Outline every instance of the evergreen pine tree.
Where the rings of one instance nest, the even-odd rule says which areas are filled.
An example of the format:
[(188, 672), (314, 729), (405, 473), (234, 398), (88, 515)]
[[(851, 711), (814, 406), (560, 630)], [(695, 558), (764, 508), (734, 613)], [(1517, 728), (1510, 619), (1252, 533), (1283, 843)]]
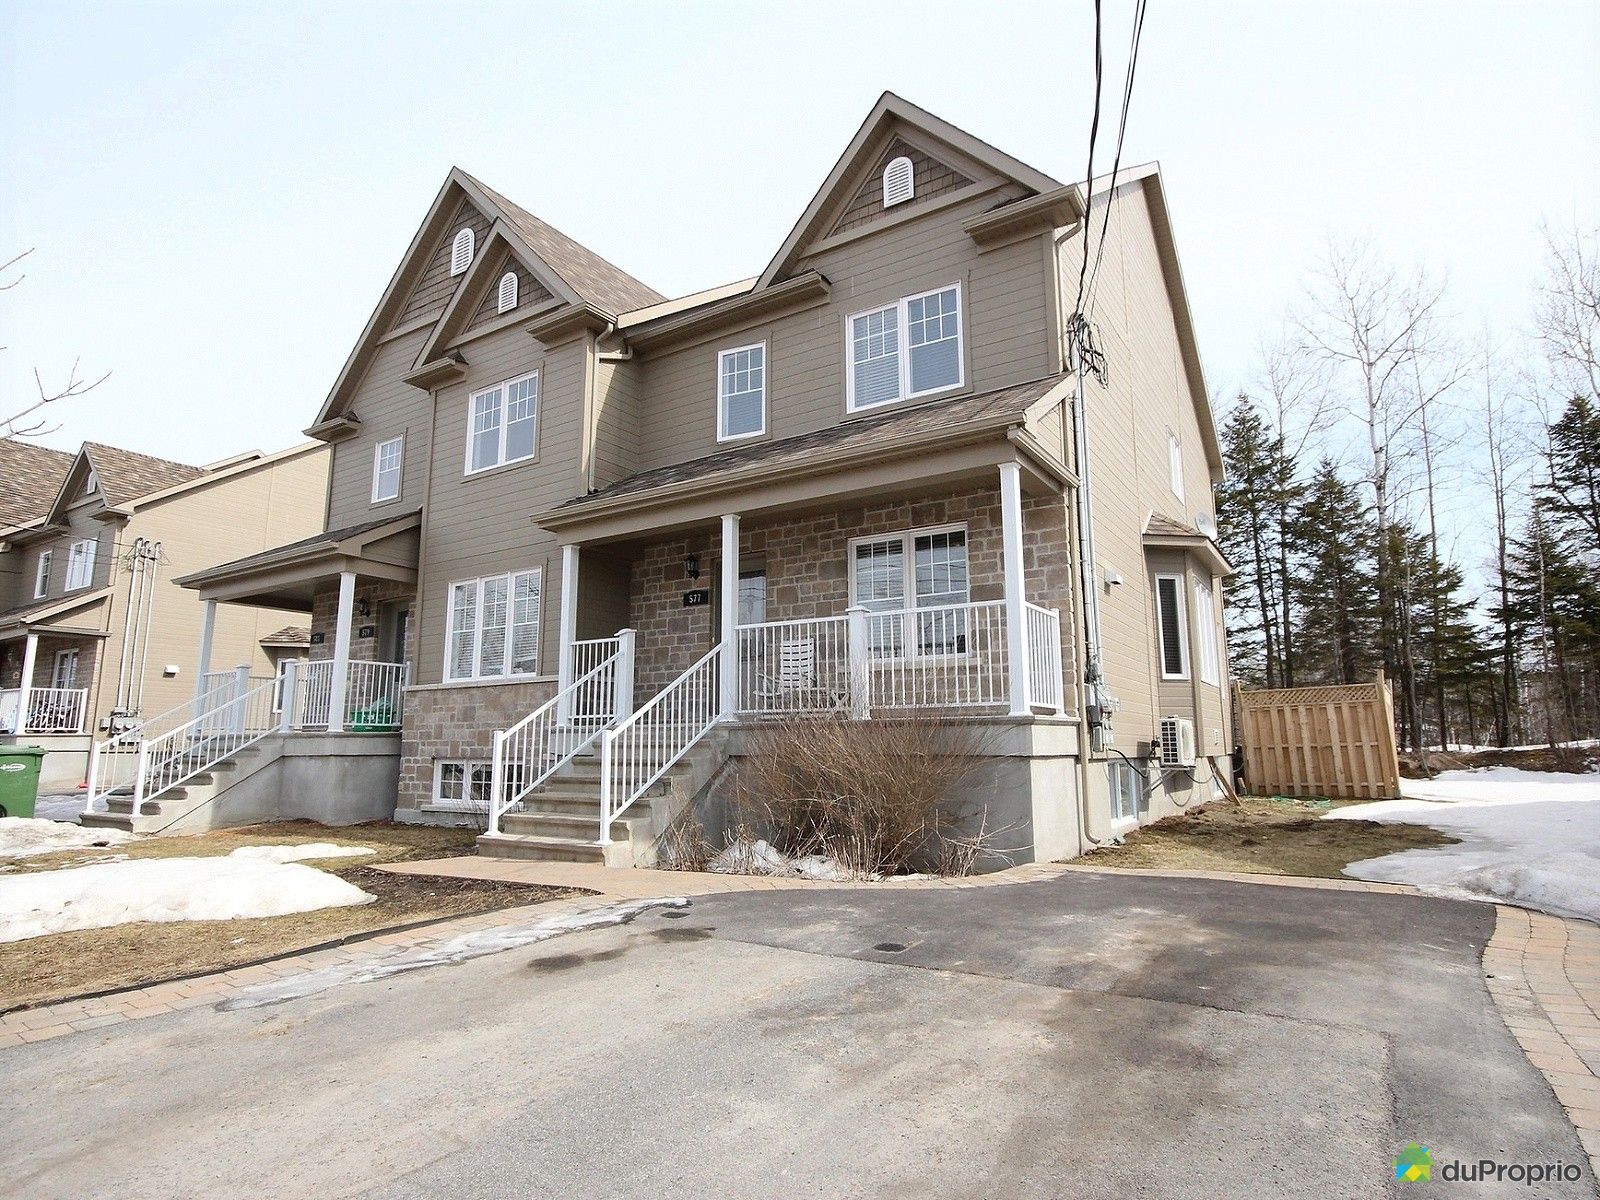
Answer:
[(1297, 636), (1302, 682), (1351, 683), (1367, 680), (1382, 660), (1377, 638), (1379, 621), (1376, 581), (1376, 529), (1356, 487), (1341, 478), (1335, 464), (1326, 458), (1321, 461), (1296, 508), (1288, 530), (1297, 577), (1289, 582), (1296, 600)]

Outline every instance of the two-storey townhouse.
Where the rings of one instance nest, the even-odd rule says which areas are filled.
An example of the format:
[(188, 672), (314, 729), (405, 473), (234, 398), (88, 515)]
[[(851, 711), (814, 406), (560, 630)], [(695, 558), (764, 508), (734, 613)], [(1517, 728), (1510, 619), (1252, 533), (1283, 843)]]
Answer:
[(327, 533), (185, 579), (210, 601), (303, 601), (316, 642), (301, 688), (316, 727), (341, 730), (373, 703), (371, 680), (406, 675), (397, 815), (423, 821), (488, 808), (487, 853), (650, 862), (663, 821), (685, 803), (713, 808), (749, 748), (748, 728), (773, 714), (807, 712), (881, 721), (932, 708), (983, 729), (990, 767), (957, 798), (1017, 830), (1017, 857), (1060, 858), (1211, 795), (1229, 740), (1219, 592), (1227, 568), (1210, 535), (1220, 459), (1158, 170), (1137, 167), (1091, 188), (1095, 227), (1114, 198), (1093, 313), (1109, 372), (1078, 380), (1068, 331), (1084, 243), (1085, 188), (1060, 182), (889, 93), (883, 96), (759, 276), (669, 301), (458, 169), (450, 173), (309, 433), (334, 443)]
[[(7, 438), (0, 441), (0, 474), (9, 493), (0, 540), (0, 741), (46, 747), (42, 785), (48, 789), (78, 788), (85, 780), (92, 741), (137, 728), (151, 718), (187, 703), (201, 687), (192, 666), (203, 606), (173, 578), (219, 557), (269, 545), (322, 527), (330, 452), (314, 440), (274, 455), (244, 454), (203, 468), (88, 442), (73, 456)], [(231, 670), (270, 678), (285, 659), (304, 655), (309, 631), (295, 632), (280, 610), (240, 608), (230, 611), (214, 632), (215, 661)]]

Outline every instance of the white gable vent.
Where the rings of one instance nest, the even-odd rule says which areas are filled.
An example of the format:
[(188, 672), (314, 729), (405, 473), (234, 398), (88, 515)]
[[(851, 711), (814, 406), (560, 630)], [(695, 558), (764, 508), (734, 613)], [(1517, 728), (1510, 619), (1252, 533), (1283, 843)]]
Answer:
[(498, 310), (501, 314), (516, 308), (518, 301), (518, 279), (516, 273), (514, 271), (503, 274), (498, 285)]
[(464, 273), (470, 265), (473, 257), (475, 245), (475, 237), (472, 228), (463, 228), (456, 233), (452, 245), (450, 274), (454, 276)]
[(892, 160), (885, 168), (883, 174), (883, 204), (885, 208), (910, 200), (914, 194), (914, 177), (913, 165), (909, 157), (901, 156)]

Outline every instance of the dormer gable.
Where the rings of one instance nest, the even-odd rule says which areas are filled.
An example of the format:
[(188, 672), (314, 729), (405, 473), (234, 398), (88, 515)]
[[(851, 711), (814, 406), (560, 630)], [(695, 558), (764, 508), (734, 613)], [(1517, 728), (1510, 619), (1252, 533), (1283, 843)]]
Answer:
[[(840, 241), (924, 216), (965, 199), (993, 194), (993, 208), (1064, 190), (1059, 182), (901, 98), (886, 91), (873, 108), (760, 277), (754, 290), (759, 291), (803, 271), (805, 257)], [(884, 204), (885, 172), (900, 159), (908, 159), (911, 169), (911, 196), (891, 195), (889, 205)]]
[[(464, 195), (435, 238), (424, 267), (386, 332), (437, 319), (443, 312), (458, 289), (463, 277), (477, 259), (487, 239), (493, 220)], [(463, 247), (466, 251), (464, 265), (458, 272), (455, 268), (461, 260)]]

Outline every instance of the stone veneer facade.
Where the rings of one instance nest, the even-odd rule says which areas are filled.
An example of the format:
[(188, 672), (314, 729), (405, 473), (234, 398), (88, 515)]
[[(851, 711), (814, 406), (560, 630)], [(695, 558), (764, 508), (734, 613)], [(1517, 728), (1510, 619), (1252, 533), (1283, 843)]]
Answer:
[[(849, 604), (848, 553), (851, 539), (954, 524), (966, 526), (970, 597), (974, 603), (1004, 598), (1002, 526), (998, 486), (930, 498), (905, 499), (800, 516), (789, 520), (741, 523), (740, 570), (764, 568), (767, 575), (767, 621), (799, 620), (844, 614)], [(646, 701), (714, 645), (719, 626), (720, 531), (706, 529), (658, 543), (639, 554), (633, 562), (630, 621), (636, 632), (636, 700)], [(1062, 612), (1063, 634), (1070, 630), (1073, 568), (1065, 499), (1058, 495), (1023, 498), (1024, 557), (1027, 600)], [(713, 602), (703, 607), (684, 608), (683, 593), (693, 587), (710, 590)], [(689, 580), (683, 563), (690, 552), (699, 558), (700, 579)], [(1069, 654), (1073, 639), (1064, 635), (1064, 652)], [(1064, 663), (1070, 679), (1072, 664)]]
[(407, 691), (402, 737), (397, 819), (407, 820), (438, 820), (444, 823), (463, 823), (469, 818), (464, 814), (427, 812), (433, 793), (435, 766), (438, 761), (488, 762), (491, 758), (493, 733), (516, 723), (555, 694), (554, 680), (512, 683), (474, 683), (415, 687)]

